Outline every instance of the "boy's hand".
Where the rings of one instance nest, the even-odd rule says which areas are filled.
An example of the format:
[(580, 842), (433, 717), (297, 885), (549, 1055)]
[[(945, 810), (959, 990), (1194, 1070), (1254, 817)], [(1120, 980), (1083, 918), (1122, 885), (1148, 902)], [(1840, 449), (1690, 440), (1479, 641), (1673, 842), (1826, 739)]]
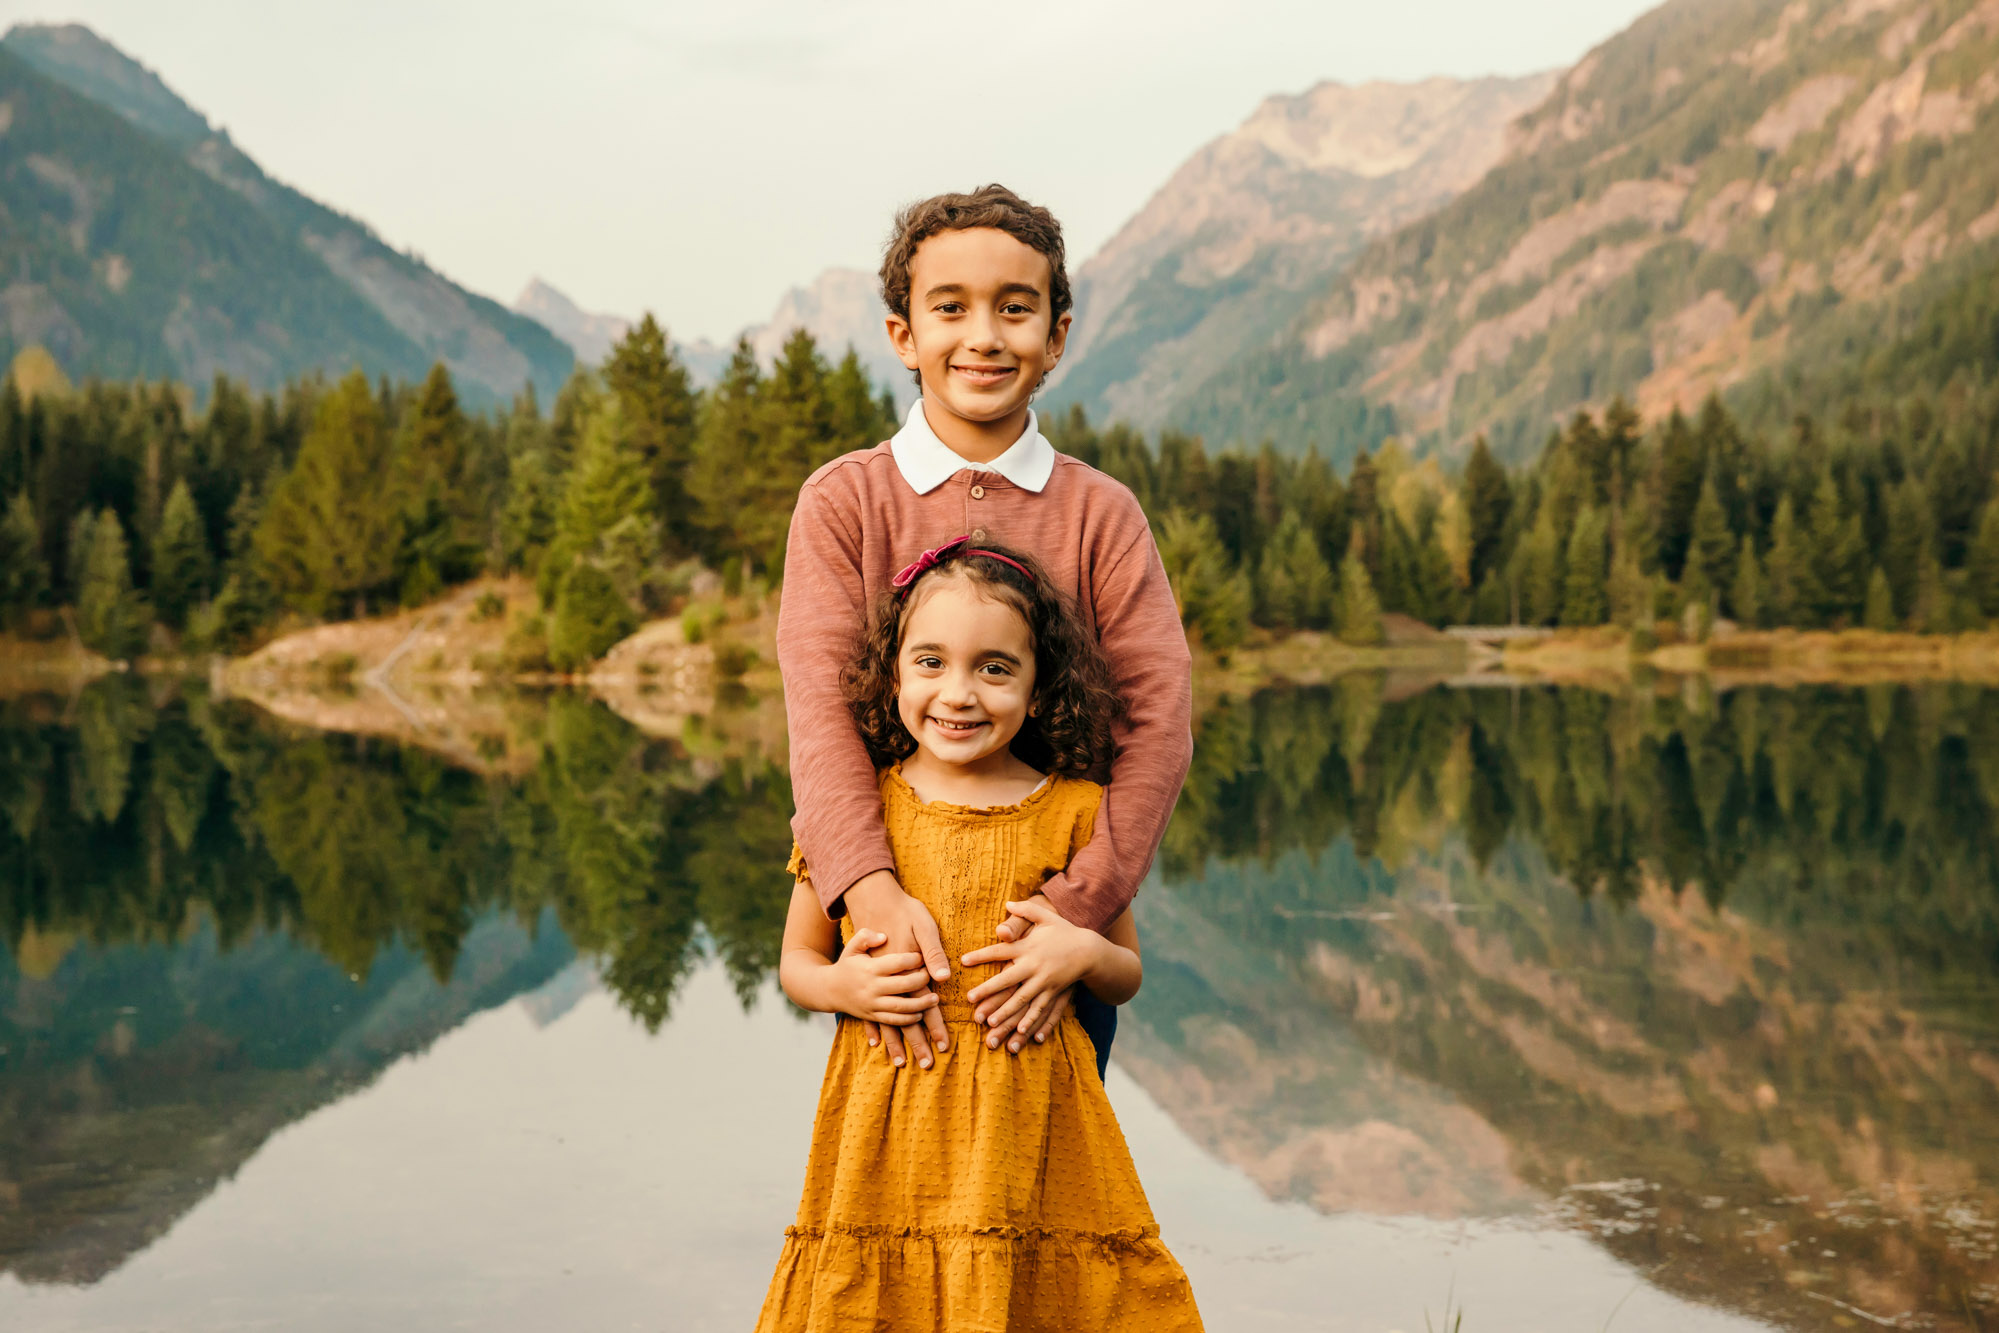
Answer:
[[(950, 969), (937, 926), (924, 905), (904, 892), (891, 871), (879, 870), (861, 878), (842, 895), (858, 936), (863, 930), (882, 937), (890, 954), (917, 953), (928, 972), (911, 992), (912, 998), (934, 996), (927, 982), (948, 980)], [(898, 1066), (905, 1065), (911, 1052), (920, 1067), (929, 1068), (933, 1061), (932, 1050), (948, 1050), (948, 1036), (939, 1010), (933, 1002), (922, 1013), (922, 1025), (890, 1026), (885, 1032), (872, 1020), (862, 1018), (869, 1045), (882, 1044), (888, 1057)]]
[[(877, 953), (887, 938), (877, 931), (859, 930), (826, 975), (826, 996), (840, 1011), (870, 1024), (886, 1024), (898, 1027), (917, 1024), (938, 1003), (936, 995), (924, 986), (928, 976), (919, 953)], [(918, 987), (924, 987), (922, 994), (914, 994)]]
[(1005, 968), (968, 992), (967, 998), (975, 1007), (975, 1017), (990, 1029), (986, 1044), (995, 1050), (1011, 1030), (1010, 1051), (1019, 1051), (1023, 1035), (1031, 1033), (1043, 1041), (1060, 1015), (1055, 1006), (1069, 1002), (1068, 989), (1088, 974), (1101, 957), (1102, 937), (1066, 921), (1044, 896), (1038, 894), (1026, 900), (1007, 903), (1009, 917), (996, 931), (1004, 942), (967, 953), (961, 961), (968, 966), (1005, 962)]

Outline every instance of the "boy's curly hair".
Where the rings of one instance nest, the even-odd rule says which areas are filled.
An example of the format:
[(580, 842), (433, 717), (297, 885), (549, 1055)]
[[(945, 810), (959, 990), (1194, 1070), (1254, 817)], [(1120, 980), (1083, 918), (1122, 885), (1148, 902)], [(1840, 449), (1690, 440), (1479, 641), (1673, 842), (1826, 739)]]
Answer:
[(1065, 247), (1060, 224), (1049, 210), (1028, 202), (1003, 185), (988, 184), (970, 193), (945, 193), (911, 204), (898, 212), (880, 270), (881, 297), (887, 309), (906, 321), (910, 316), (912, 258), (923, 241), (941, 232), (979, 228), (999, 229), (1045, 256), (1050, 265), (1051, 326), (1073, 307), (1073, 296), (1065, 264)]
[(1011, 742), (1012, 754), (1039, 771), (1073, 777), (1104, 777), (1117, 750), (1113, 729), (1128, 713), (1096, 635), (1085, 625), (1072, 600), (1053, 583), (1044, 568), (1029, 555), (988, 542), (979, 547), (1018, 562), (1027, 572), (983, 555), (971, 554), (969, 542), (948, 553), (903, 590), (886, 589), (871, 606), (857, 651), (840, 673), (843, 695), (873, 762), (883, 769), (915, 752), (916, 741), (900, 719), (898, 664), (905, 624), (922, 587), (939, 579), (963, 578), (983, 595), (1015, 609), (1026, 622), (1035, 651), (1035, 710)]

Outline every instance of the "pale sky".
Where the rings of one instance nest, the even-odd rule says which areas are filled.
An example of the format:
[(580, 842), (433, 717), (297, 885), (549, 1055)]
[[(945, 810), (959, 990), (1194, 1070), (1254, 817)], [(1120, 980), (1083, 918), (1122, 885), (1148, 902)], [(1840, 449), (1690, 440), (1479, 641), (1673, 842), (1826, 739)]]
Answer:
[(82, 21), (154, 71), (276, 177), (368, 223), (393, 246), (414, 250), (456, 281), (508, 304), (538, 274), (590, 309), (628, 315), (651, 308), (678, 338), (723, 338), (769, 315), (781, 292), (836, 264), (873, 270), (894, 208), (924, 194), (998, 180), (1053, 208), (1066, 226), (1073, 266), (1104, 242), (1198, 146), (1242, 121), (1264, 97), (1322, 82), (1525, 73), (1569, 64), (1653, 5), (1650, 0), (1540, 0), (1529, 6), (1478, 0), (1155, 0), (1025, 0), (987, 5), (881, 0), (543, 0), (352, 0), (336, 5), (257, 0), (0, 0), (0, 23)]

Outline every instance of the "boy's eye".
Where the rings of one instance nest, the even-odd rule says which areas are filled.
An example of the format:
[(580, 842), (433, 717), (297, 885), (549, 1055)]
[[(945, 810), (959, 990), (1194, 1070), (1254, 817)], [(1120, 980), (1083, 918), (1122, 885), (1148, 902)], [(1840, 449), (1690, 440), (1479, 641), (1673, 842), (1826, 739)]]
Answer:
[(936, 312), (942, 314), (952, 314), (961, 313), (964, 308), (961, 303), (953, 301), (941, 303), (935, 307)]
[(1021, 302), (1010, 302), (1001, 308), (1004, 314), (1032, 314), (1031, 308)]

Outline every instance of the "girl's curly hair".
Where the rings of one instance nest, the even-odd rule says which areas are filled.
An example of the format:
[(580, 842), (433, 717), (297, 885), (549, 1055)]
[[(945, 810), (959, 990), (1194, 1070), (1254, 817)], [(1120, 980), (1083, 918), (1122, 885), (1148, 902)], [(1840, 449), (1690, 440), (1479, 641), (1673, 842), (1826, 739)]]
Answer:
[(936, 579), (963, 578), (983, 595), (1015, 609), (1027, 624), (1035, 656), (1035, 710), (1009, 745), (1014, 755), (1039, 771), (1066, 776), (1104, 776), (1117, 750), (1113, 729), (1128, 713), (1098, 639), (1084, 623), (1073, 602), (1032, 556), (988, 542), (979, 547), (1018, 563), (1024, 569), (972, 552), (968, 542), (947, 553), (904, 589), (885, 589), (870, 608), (857, 651), (841, 672), (842, 693), (873, 762), (884, 769), (914, 752), (917, 743), (900, 718), (898, 664), (905, 625), (920, 588)]

